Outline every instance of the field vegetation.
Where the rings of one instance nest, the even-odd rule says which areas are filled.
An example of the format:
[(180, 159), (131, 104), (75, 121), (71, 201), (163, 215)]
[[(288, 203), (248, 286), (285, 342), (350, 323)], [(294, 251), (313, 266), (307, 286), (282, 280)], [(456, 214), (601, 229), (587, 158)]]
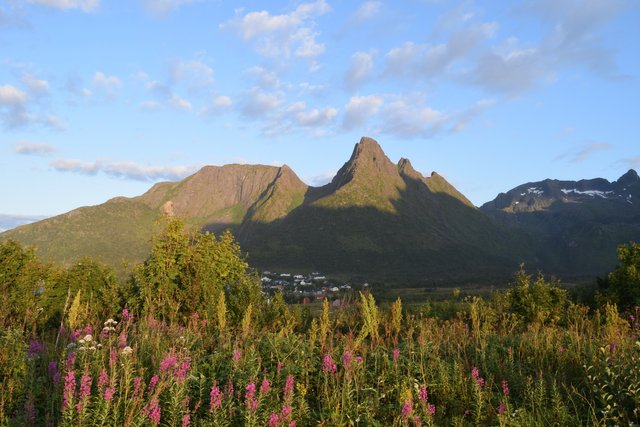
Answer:
[(603, 279), (591, 305), (579, 303), (555, 281), (528, 274), (522, 267), (508, 289), (482, 297), (456, 293), (446, 300), (407, 305), (399, 299), (390, 304), (376, 304), (374, 293), (354, 293), (350, 303), (335, 308), (325, 301), (317, 314), (302, 306), (287, 306), (280, 294), (267, 300), (261, 293), (258, 277), (249, 268), (231, 234), (186, 233), (183, 222), (170, 218), (153, 240), (149, 256), (123, 281), (109, 267), (85, 258), (65, 268), (39, 261), (32, 250), (12, 241), (0, 242), (0, 426), (47, 425), (76, 426), (302, 426), (311, 425), (422, 426), (637, 425), (640, 421), (640, 245), (621, 245), (617, 269)]

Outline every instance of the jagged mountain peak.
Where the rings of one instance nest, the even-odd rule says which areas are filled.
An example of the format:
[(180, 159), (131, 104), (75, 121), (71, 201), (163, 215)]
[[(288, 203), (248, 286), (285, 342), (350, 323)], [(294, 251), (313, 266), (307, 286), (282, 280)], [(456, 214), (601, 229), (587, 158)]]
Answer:
[(630, 169), (616, 181), (616, 184), (624, 186), (627, 186), (635, 183), (640, 182), (640, 178), (637, 173), (634, 169)]

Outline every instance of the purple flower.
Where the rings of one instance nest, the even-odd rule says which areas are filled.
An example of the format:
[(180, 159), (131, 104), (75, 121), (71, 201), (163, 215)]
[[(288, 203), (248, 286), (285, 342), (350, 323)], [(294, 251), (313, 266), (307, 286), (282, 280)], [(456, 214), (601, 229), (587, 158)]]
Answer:
[(359, 355), (357, 356), (356, 356), (355, 360), (360, 363), (363, 362), (363, 357)]
[(337, 372), (337, 367), (333, 360), (331, 355), (327, 353), (324, 357), (323, 362), (323, 371), (326, 373), (333, 373)]
[(406, 400), (402, 407), (401, 413), (403, 418), (403, 419), (407, 419), (411, 414), (413, 410), (413, 403), (412, 399), (407, 399), (409, 400)]
[(508, 383), (506, 380), (502, 380), (502, 384), (501, 382), (503, 393), (505, 397), (509, 395), (509, 390)]
[(76, 358), (76, 354), (75, 352), (72, 352), (68, 353), (65, 365), (67, 371), (73, 370)]
[(503, 403), (501, 402), (499, 405), (498, 409), (498, 413), (499, 415), (503, 415), (505, 411), (505, 408)]
[(264, 394), (263, 395), (268, 393), (270, 389), (270, 384), (269, 380), (265, 378), (262, 382), (261, 385), (260, 390), (260, 394)]
[(396, 362), (398, 361), (400, 354), (400, 350), (397, 348), (396, 347), (393, 351), (392, 358), (393, 356), (393, 361)]
[[(58, 365), (57, 361), (50, 361), (48, 365), (48, 372), (51, 377), (55, 383), (59, 382), (60, 378), (60, 374), (58, 370)], [(57, 382), (56, 380), (57, 377)]]
[(153, 375), (151, 379), (150, 380), (148, 387), (148, 393), (151, 394), (152, 394), (154, 390), (159, 379), (158, 375)]
[(122, 332), (119, 336), (117, 345), (119, 349), (122, 349), (126, 347), (127, 345), (127, 338), (124, 332)]
[(213, 411), (221, 408), (222, 406), (222, 394), (218, 386), (216, 386), (211, 388), (210, 395), (210, 412), (214, 412)]
[(269, 427), (277, 427), (279, 423), (279, 419), (278, 414), (277, 414), (274, 412), (272, 412), (269, 419), (268, 423)]
[(435, 416), (436, 412), (436, 406), (434, 404), (430, 404), (429, 406), (428, 404), (427, 410), (430, 416)]
[(104, 391), (104, 400), (107, 401), (111, 401), (114, 395), (115, 391), (114, 387), (107, 387)]
[(616, 348), (617, 347), (615, 342), (611, 342), (609, 347), (611, 355), (612, 354), (615, 352)]
[(144, 413), (147, 417), (154, 425), (159, 425), (161, 418), (161, 412), (157, 396), (155, 397), (142, 409)]
[(174, 371), (174, 378), (176, 382), (180, 383), (184, 382), (191, 367), (190, 365), (190, 361), (187, 359), (180, 363), (179, 367), (177, 367)]
[(182, 427), (189, 427), (190, 425), (190, 414), (184, 414), (182, 418)]
[(471, 376), (474, 379), (478, 379), (480, 376), (479, 371), (477, 367), (473, 367), (472, 369)]
[(425, 385), (422, 385), (420, 388), (418, 395), (420, 401), (425, 402), (429, 401), (428, 400), (428, 393), (427, 389)]
[(346, 350), (343, 352), (342, 359), (342, 363), (345, 370), (349, 370), (353, 361), (353, 355), (350, 351)]
[(173, 369), (177, 362), (177, 358), (173, 352), (171, 352), (165, 356), (160, 365), (160, 371), (164, 373), (171, 369)]
[(71, 403), (75, 395), (76, 381), (74, 372), (71, 370), (66, 373), (65, 379), (65, 384), (63, 398), (63, 409), (68, 407)]
[(78, 402), (76, 406), (77, 412), (81, 412), (85, 404), (91, 393), (91, 388), (92, 380), (91, 376), (87, 373), (82, 375), (81, 380), (80, 387), (78, 395)]
[(44, 342), (40, 343), (37, 339), (31, 339), (28, 351), (28, 356), (29, 358), (33, 358), (37, 357), (42, 353), (46, 351), (46, 347)]
[(138, 393), (139, 392), (142, 381), (142, 377), (138, 377), (140, 376), (134, 378), (134, 385), (133, 394), (135, 397)]
[(109, 379), (106, 370), (103, 368), (100, 373), (98, 381), (98, 389), (101, 390), (106, 386), (109, 381)]
[(125, 307), (122, 312), (122, 320), (125, 321), (133, 321), (133, 316), (126, 307)]

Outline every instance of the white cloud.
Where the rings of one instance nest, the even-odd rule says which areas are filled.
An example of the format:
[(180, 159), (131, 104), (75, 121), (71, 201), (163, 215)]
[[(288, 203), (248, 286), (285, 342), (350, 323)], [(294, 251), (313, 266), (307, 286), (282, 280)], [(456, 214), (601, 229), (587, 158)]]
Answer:
[(317, 0), (313, 2), (300, 4), (295, 10), (288, 14), (273, 15), (266, 10), (251, 12), (220, 25), (221, 29), (236, 29), (245, 40), (254, 42), (256, 50), (263, 55), (273, 57), (280, 56), (289, 58), (292, 54), (296, 57), (308, 59), (312, 61), (325, 51), (324, 44), (317, 42), (316, 37), (320, 34), (313, 30), (314, 25), (313, 18), (321, 16), (327, 13), (331, 10), (325, 0)]
[(23, 83), (27, 88), (28, 92), (37, 96), (43, 96), (48, 94), (49, 90), (49, 84), (46, 80), (40, 79), (29, 73), (24, 73), (21, 79)]
[(374, 69), (373, 56), (372, 54), (364, 52), (356, 52), (352, 57), (350, 66), (345, 75), (344, 78), (345, 87), (349, 90), (355, 90), (368, 79), (370, 78)]
[(56, 147), (52, 145), (45, 143), (40, 143), (23, 140), (16, 143), (14, 147), (14, 151), (19, 154), (27, 155), (31, 155), (46, 156), (51, 154), (57, 151)]
[(614, 147), (612, 144), (604, 142), (588, 141), (581, 146), (556, 157), (556, 160), (566, 160), (573, 163), (580, 163), (586, 160), (594, 154), (600, 151), (608, 150)]
[(27, 100), (27, 95), (22, 91), (14, 86), (10, 85), (4, 85), (0, 87), (0, 106), (18, 106), (25, 103)]
[(38, 4), (64, 10), (73, 9), (79, 9), (88, 12), (95, 10), (100, 6), (100, 0), (26, 0), (27, 3)]
[(445, 113), (424, 105), (424, 96), (420, 94), (406, 96), (396, 96), (386, 103), (379, 116), (381, 119), (381, 132), (402, 137), (416, 137), (429, 138), (442, 131), (445, 124), (448, 118)]
[(225, 95), (220, 95), (213, 99), (212, 104), (213, 107), (217, 109), (222, 109), (230, 107), (233, 103), (230, 97)]
[(458, 114), (454, 115), (454, 123), (450, 131), (456, 133), (465, 130), (469, 123), (478, 116), (485, 112), (489, 108), (495, 105), (496, 101), (493, 99), (482, 99), (477, 101), (474, 105)]
[(192, 3), (197, 0), (144, 0), (144, 4), (147, 9), (154, 14), (159, 15), (163, 15), (168, 13), (178, 8), (183, 5)]
[(150, 111), (154, 110), (158, 110), (162, 108), (162, 104), (156, 101), (151, 100), (147, 100), (140, 103), (140, 107), (141, 109)]
[(354, 15), (353, 20), (354, 22), (359, 23), (363, 22), (371, 18), (379, 13), (382, 7), (383, 3), (380, 1), (366, 1), (358, 8)]
[(275, 111), (281, 104), (284, 100), (284, 93), (280, 91), (270, 92), (265, 92), (262, 88), (254, 87), (245, 93), (245, 94), (241, 111), (243, 115), (254, 118), (266, 115)]
[(191, 165), (171, 166), (161, 166), (145, 165), (133, 162), (116, 162), (105, 160), (100, 160), (93, 162), (85, 162), (74, 159), (59, 159), (52, 162), (51, 165), (55, 170), (62, 172), (70, 172), (79, 173), (87, 175), (94, 175), (101, 173), (116, 178), (144, 181), (169, 180), (176, 181), (182, 179), (198, 170), (200, 166)]
[(92, 81), (93, 85), (98, 89), (104, 93), (108, 97), (114, 97), (122, 86), (122, 81), (116, 76), (108, 76), (99, 71), (94, 74)]
[(168, 101), (169, 105), (175, 108), (180, 109), (187, 111), (191, 111), (192, 110), (192, 106), (190, 102), (176, 95), (173, 95)]
[(343, 129), (350, 130), (365, 126), (370, 117), (377, 113), (377, 112), (384, 102), (383, 98), (381, 96), (373, 95), (367, 96), (357, 96), (351, 97), (345, 108), (345, 113), (342, 125)]
[(214, 83), (214, 72), (212, 68), (201, 60), (192, 60), (190, 61), (176, 61), (170, 65), (170, 72), (171, 80), (177, 84), (184, 84), (191, 91), (196, 91), (201, 90), (210, 86)]
[(316, 126), (323, 126), (331, 123), (337, 114), (337, 109), (330, 107), (321, 110), (315, 109), (308, 111), (301, 111), (295, 114), (295, 120), (298, 125), (307, 127)]

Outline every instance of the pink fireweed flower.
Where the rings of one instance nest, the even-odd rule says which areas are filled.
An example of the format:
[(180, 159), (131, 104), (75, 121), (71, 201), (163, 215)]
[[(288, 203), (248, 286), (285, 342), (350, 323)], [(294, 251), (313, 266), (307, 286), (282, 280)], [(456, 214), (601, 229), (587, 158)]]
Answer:
[(395, 362), (397, 362), (399, 358), (400, 354), (400, 350), (397, 348), (396, 347), (393, 351), (393, 355), (392, 355), (394, 363)]
[(503, 403), (501, 402), (499, 405), (498, 409), (498, 413), (499, 415), (503, 415), (505, 411), (505, 408)]
[(129, 321), (133, 321), (133, 316), (126, 307), (122, 310), (122, 320), (126, 322)]
[(337, 367), (333, 360), (331, 355), (327, 353), (324, 357), (323, 362), (323, 371), (326, 373), (333, 373), (337, 372)]
[(485, 385), (485, 381), (480, 375), (479, 371), (477, 367), (473, 367), (471, 374), (472, 379), (474, 379), (479, 387), (483, 387)]
[(143, 409), (144, 413), (151, 422), (155, 425), (159, 425), (161, 418), (161, 410), (159, 404), (158, 399), (154, 397)]
[(173, 351), (171, 352), (165, 356), (160, 365), (160, 371), (163, 373), (168, 371), (171, 369), (173, 369), (177, 362), (177, 358), (175, 354), (173, 354)]
[(109, 359), (109, 365), (112, 370), (114, 369), (117, 359), (118, 354), (117, 349), (113, 348), (110, 348)]
[(270, 384), (269, 380), (265, 378), (262, 382), (261, 385), (260, 390), (260, 394), (264, 394), (263, 395), (268, 393), (270, 389)]
[(559, 346), (558, 350), (560, 354), (561, 353), (564, 353), (564, 348), (563, 346)]
[(81, 336), (83, 331), (81, 329), (77, 329), (73, 331), (72, 332), (70, 335), (70, 341), (72, 342), (76, 342), (80, 336)]
[(502, 390), (505, 397), (509, 395), (509, 390), (508, 383), (506, 380), (502, 380), (501, 386), (502, 384)]
[(70, 370), (67, 373), (65, 377), (65, 382), (63, 398), (63, 410), (69, 406), (75, 395), (76, 384), (76, 380), (74, 372)]
[(294, 379), (293, 375), (288, 375), (285, 382), (284, 391), (285, 400), (289, 400), (293, 397), (294, 385)]
[(296, 422), (297, 421), (293, 420), (290, 422), (288, 427), (296, 427)]
[(98, 389), (101, 390), (106, 386), (109, 381), (108, 375), (107, 374), (106, 369), (103, 368), (100, 373), (98, 380)]
[(407, 419), (411, 414), (413, 410), (413, 403), (412, 399), (408, 399), (403, 404), (401, 412), (403, 419)]
[(142, 381), (142, 377), (138, 377), (140, 376), (134, 378), (134, 384), (133, 395), (136, 396), (140, 390), (141, 385)]
[(115, 391), (114, 387), (107, 387), (104, 391), (104, 400), (107, 401), (111, 401), (114, 395)]
[(279, 423), (279, 419), (278, 414), (277, 414), (274, 412), (272, 412), (269, 419), (268, 423), (269, 427), (277, 427)]
[(222, 406), (222, 394), (218, 386), (216, 386), (211, 388), (210, 395), (210, 412), (212, 412), (221, 408)]
[(233, 359), (234, 363), (236, 363), (240, 360), (242, 356), (242, 352), (238, 350), (234, 350), (233, 355)]
[(345, 370), (349, 370), (352, 364), (353, 360), (353, 355), (350, 351), (346, 350), (343, 352), (342, 359), (342, 363)]
[(191, 367), (190, 362), (187, 358), (187, 360), (182, 361), (179, 366), (175, 368), (174, 373), (174, 380), (179, 383), (180, 383), (184, 382)]
[(65, 365), (67, 371), (71, 371), (73, 369), (75, 362), (76, 358), (76, 354), (75, 352), (72, 352), (68, 353)]
[(153, 375), (151, 379), (150, 380), (148, 387), (148, 393), (151, 394), (152, 394), (155, 388), (157, 383), (158, 383), (159, 379), (158, 375)]
[(127, 338), (124, 332), (120, 334), (118, 339), (118, 343), (117, 345), (119, 349), (122, 349), (126, 347), (127, 345)]
[(427, 410), (430, 416), (435, 416), (436, 412), (436, 406), (434, 404), (430, 404), (429, 406), (428, 404)]
[(283, 363), (279, 361), (277, 364), (277, 372), (279, 375), (283, 366)]
[(282, 408), (281, 413), (281, 418), (284, 420), (288, 419), (291, 417), (292, 413), (292, 406), (288, 405), (284, 405)]
[(85, 405), (85, 404), (91, 393), (91, 389), (92, 379), (88, 373), (82, 374), (80, 387), (78, 395), (78, 402), (76, 406), (77, 411), (80, 413)]
[(357, 356), (356, 356), (355, 360), (359, 363), (363, 362), (363, 357), (359, 355)]
[(415, 427), (421, 427), (421, 421), (419, 416), (417, 415), (413, 417), (413, 423)]
[(182, 427), (189, 427), (190, 425), (190, 414), (184, 414), (182, 418)]
[(420, 401), (425, 402), (429, 401), (428, 400), (428, 393), (427, 389), (425, 385), (422, 385), (420, 388), (418, 395)]
[(255, 384), (252, 382), (246, 386), (245, 400), (245, 404), (249, 412), (253, 412), (257, 409), (258, 403), (256, 399), (255, 398), (256, 388)]

